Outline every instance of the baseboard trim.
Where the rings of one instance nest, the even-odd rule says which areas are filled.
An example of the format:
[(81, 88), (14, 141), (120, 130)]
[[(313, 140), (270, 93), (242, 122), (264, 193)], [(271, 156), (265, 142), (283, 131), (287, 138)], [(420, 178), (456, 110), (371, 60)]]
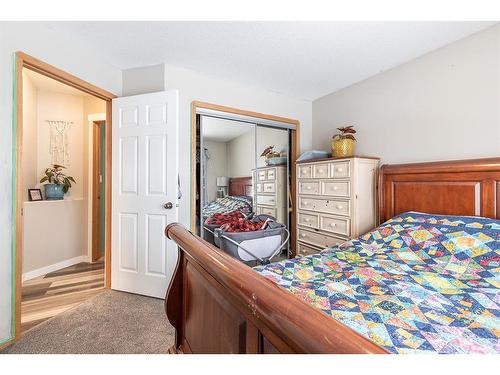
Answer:
[(67, 267), (71, 266), (78, 263), (84, 262), (88, 262), (88, 255), (84, 255), (76, 257), (66, 260), (44, 267), (28, 272), (22, 274), (22, 280), (23, 282), (58, 270)]

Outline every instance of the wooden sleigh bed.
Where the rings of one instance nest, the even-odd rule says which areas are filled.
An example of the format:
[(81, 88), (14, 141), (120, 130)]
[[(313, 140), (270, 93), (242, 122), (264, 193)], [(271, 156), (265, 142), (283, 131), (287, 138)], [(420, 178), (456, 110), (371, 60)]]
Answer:
[[(188, 231), (179, 224), (170, 224), (165, 231), (166, 235), (178, 244), (179, 254), (177, 266), (165, 300), (166, 313), (170, 322), (176, 329), (176, 343), (169, 349), (169, 353), (388, 353), (385, 349), (283, 289), (257, 272), (235, 260)], [(380, 223), (402, 212), (413, 211), (447, 215), (480, 216), (498, 219), (500, 215), (500, 158), (394, 165), (383, 165), (380, 170), (379, 193), (379, 209)]]

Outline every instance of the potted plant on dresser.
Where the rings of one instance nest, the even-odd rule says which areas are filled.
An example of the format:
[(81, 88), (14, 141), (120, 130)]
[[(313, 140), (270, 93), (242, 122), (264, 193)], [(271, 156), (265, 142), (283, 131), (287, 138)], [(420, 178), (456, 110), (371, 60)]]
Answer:
[(332, 157), (349, 157), (353, 156), (356, 139), (353, 135), (357, 133), (352, 125), (348, 126), (337, 128), (340, 132), (332, 137), (331, 148), (332, 146)]
[(55, 164), (45, 170), (45, 175), (40, 181), (40, 183), (49, 182), (44, 185), (46, 200), (61, 200), (64, 198), (64, 194), (66, 194), (72, 186), (72, 183), (76, 183), (73, 177), (65, 175), (62, 171), (66, 167), (56, 164)]

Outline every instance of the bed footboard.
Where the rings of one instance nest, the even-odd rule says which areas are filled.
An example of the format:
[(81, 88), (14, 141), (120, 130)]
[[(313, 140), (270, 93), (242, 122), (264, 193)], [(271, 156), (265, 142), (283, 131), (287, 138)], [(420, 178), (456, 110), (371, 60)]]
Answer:
[(175, 272), (168, 289), (165, 301), (165, 308), (169, 320), (176, 330), (175, 346), (169, 349), (170, 353), (387, 353), (384, 349), (279, 287), (264, 277), (188, 231), (179, 224), (173, 223), (166, 228), (165, 235), (177, 243), (179, 254)]

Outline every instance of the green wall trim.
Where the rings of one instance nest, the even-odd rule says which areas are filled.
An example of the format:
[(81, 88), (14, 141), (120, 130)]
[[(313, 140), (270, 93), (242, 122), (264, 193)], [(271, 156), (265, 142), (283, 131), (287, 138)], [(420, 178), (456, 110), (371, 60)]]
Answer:
[(3, 342), (4, 343), (13, 340), (15, 337), (15, 294), (16, 286), (15, 269), (16, 247), (16, 231), (17, 189), (16, 190), (17, 182), (17, 113), (17, 57), (15, 53), (13, 55), (13, 87), (12, 92), (13, 96), (12, 115), (12, 213), (11, 254), (11, 287), (12, 285), (11, 294), (11, 337)]

